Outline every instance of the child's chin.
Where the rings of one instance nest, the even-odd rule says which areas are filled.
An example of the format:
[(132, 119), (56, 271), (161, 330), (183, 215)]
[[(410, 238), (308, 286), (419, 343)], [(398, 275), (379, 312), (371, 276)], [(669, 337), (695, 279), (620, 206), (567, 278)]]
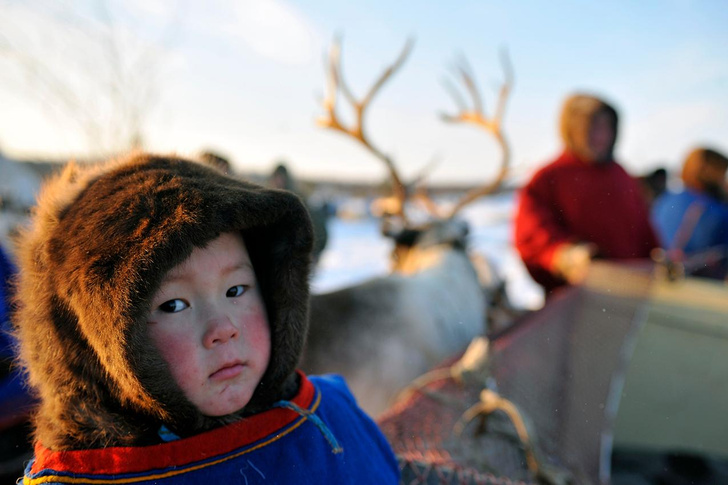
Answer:
[(243, 409), (248, 403), (251, 397), (250, 393), (241, 393), (230, 396), (219, 396), (217, 401), (209, 403), (203, 406), (199, 406), (199, 410), (204, 414), (211, 417), (221, 417), (235, 413)]

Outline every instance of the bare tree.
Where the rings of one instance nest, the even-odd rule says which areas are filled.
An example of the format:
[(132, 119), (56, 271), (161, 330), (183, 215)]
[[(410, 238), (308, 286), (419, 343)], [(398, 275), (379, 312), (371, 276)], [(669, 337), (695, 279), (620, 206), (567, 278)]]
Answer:
[(12, 84), (19, 94), (39, 104), (60, 123), (70, 123), (84, 134), (90, 154), (99, 155), (143, 147), (146, 121), (159, 101), (159, 85), (161, 72), (177, 22), (174, 18), (153, 38), (145, 38), (131, 27), (135, 24), (127, 12), (114, 11), (105, 0), (97, 0), (88, 12), (81, 12), (64, 2), (49, 2), (37, 1), (19, 7), (34, 25), (4, 25), (0, 32), (0, 58), (23, 77), (14, 83), (7, 74), (1, 78)]

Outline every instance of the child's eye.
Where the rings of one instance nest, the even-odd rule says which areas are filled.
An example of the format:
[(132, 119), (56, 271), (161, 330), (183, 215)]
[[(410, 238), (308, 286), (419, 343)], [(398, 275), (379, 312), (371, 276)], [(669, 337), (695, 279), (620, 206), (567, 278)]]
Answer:
[(244, 293), (246, 289), (244, 285), (237, 285), (228, 289), (226, 293), (226, 297), (233, 298), (241, 296)]
[(159, 305), (159, 309), (163, 312), (168, 313), (176, 313), (188, 308), (189, 305), (184, 301), (180, 299), (174, 299), (165, 302)]

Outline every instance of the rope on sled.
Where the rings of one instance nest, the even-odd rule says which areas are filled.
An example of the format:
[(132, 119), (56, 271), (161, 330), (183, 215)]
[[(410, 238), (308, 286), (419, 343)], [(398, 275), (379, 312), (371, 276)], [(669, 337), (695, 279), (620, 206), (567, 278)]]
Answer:
[(524, 451), (527, 467), (532, 476), (540, 478), (540, 482), (552, 485), (566, 485), (574, 483), (572, 474), (564, 468), (547, 463), (539, 458), (540, 453), (535, 440), (529, 433), (524, 417), (514, 403), (499, 395), (493, 388), (490, 370), (489, 340), (485, 337), (475, 337), (460, 359), (448, 367), (433, 370), (417, 378), (396, 397), (395, 402), (404, 402), (416, 392), (456, 408), (461, 408), (463, 403), (443, 393), (427, 389), (428, 384), (438, 381), (451, 379), (461, 386), (467, 385), (481, 388), (478, 402), (465, 411), (453, 427), (453, 435), (460, 440), (468, 424), (479, 416), (484, 418), (497, 411), (501, 411), (509, 418), (517, 434), (513, 438), (519, 441)]
[(424, 393), (432, 397), (436, 397), (433, 393), (425, 391), (425, 387), (430, 383), (441, 380), (451, 379), (460, 385), (477, 380), (480, 385), (485, 384), (489, 371), (489, 340), (485, 337), (476, 337), (471, 342), (461, 358), (452, 365), (446, 368), (432, 370), (415, 379), (411, 384), (402, 390), (396, 398), (395, 403), (406, 399), (416, 392)]
[(539, 465), (535, 455), (530, 437), (523, 419), (520, 413), (514, 404), (510, 401), (502, 397), (495, 392), (489, 389), (483, 389), (480, 394), (480, 401), (465, 411), (454, 427), (454, 435), (460, 437), (468, 423), (479, 416), (487, 416), (498, 410), (502, 411), (509, 417), (515, 428), (519, 438), (523, 445), (528, 468), (536, 477), (539, 473)]

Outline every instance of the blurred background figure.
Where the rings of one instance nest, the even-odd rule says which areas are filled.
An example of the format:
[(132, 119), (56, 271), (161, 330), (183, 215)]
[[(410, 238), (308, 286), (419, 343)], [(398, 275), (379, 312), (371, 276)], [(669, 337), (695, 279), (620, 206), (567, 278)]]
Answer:
[(728, 266), (728, 206), (726, 202), (725, 183), (728, 166), (728, 157), (714, 150), (700, 147), (691, 151), (684, 161), (681, 175), (683, 190), (676, 192), (668, 192), (656, 200), (652, 210), (652, 220), (662, 246), (666, 251), (670, 261), (684, 263), (686, 272), (696, 275), (722, 279), (726, 277)]
[(649, 206), (667, 190), (667, 169), (660, 167), (638, 178), (639, 181), (643, 189), (643, 194), (646, 201)]
[(35, 199), (41, 185), (42, 176), (33, 169), (33, 164), (19, 163), (0, 152), (0, 244), (10, 257), (15, 253), (13, 238), (21, 226), (27, 222), (31, 207), (35, 206)]
[(210, 166), (219, 170), (224, 173), (228, 175), (233, 175), (233, 172), (231, 164), (228, 159), (229, 158), (223, 156), (218, 153), (208, 150), (200, 153), (199, 158), (201, 161)]
[(309, 194), (304, 192), (296, 181), (288, 168), (287, 163), (283, 161), (279, 161), (269, 177), (268, 184), (271, 188), (274, 188), (291, 191), (298, 195), (305, 203), (311, 217), (314, 231), (314, 252), (313, 250), (314, 266), (318, 263), (321, 254), (326, 247), (328, 240), (328, 219), (331, 214), (330, 206), (324, 202), (317, 204), (313, 203), (312, 199)]
[(639, 183), (614, 160), (613, 151), (617, 136), (618, 114), (614, 108), (599, 98), (583, 94), (576, 94), (568, 97), (563, 106), (560, 123), (561, 136), (564, 147), (561, 155), (537, 172), (520, 192), (514, 224), (515, 244), (526, 267), (534, 280), (544, 287), (547, 297), (556, 289), (567, 284), (577, 284), (585, 279), (592, 258), (619, 259), (646, 258), (657, 245), (657, 240), (650, 225), (647, 206)]
[(291, 191), (301, 196), (302, 196), (295, 181), (289, 171), (285, 162), (279, 162), (275, 167), (269, 179), (269, 184), (272, 188), (276, 188)]
[(25, 383), (22, 371), (13, 361), (15, 346), (14, 339), (10, 336), (11, 326), (10, 322), (12, 291), (12, 279), (17, 271), (11, 258), (0, 244), (0, 483), (15, 483), (17, 477), (21, 476), (25, 464), (30, 459), (32, 450), (29, 418), (34, 402)]

